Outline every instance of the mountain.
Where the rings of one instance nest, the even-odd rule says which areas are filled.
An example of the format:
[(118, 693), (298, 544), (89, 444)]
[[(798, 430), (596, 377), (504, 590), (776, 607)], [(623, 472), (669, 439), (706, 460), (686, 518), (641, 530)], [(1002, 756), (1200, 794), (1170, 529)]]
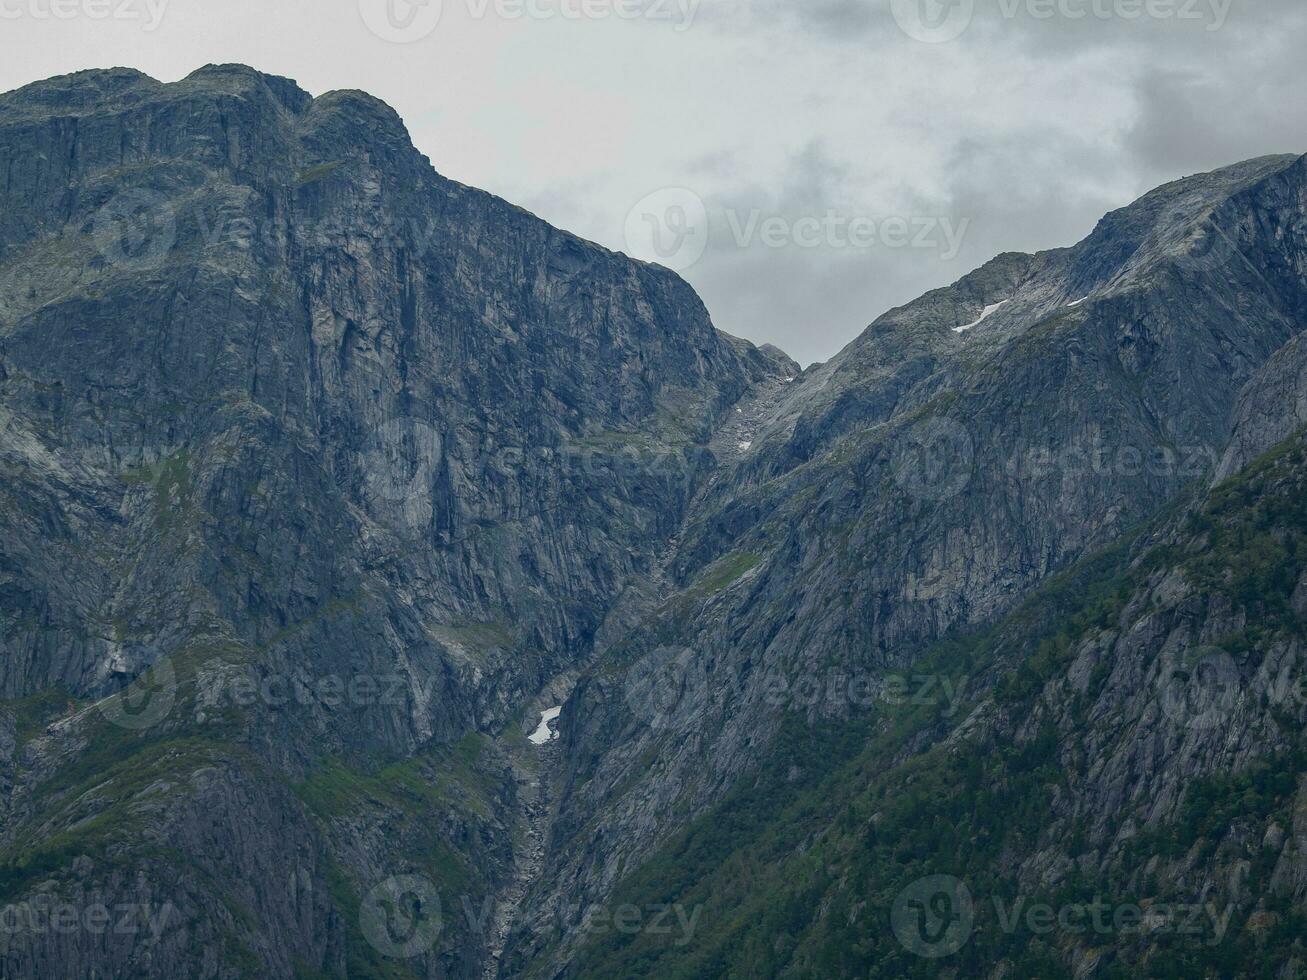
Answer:
[[(696, 817), (708, 818), (732, 789), (775, 765), (768, 751), (795, 713), (812, 723), (856, 717), (869, 696), (849, 693), (857, 682), (875, 691), (887, 677), (916, 677), (919, 659), (939, 639), (995, 621), (1050, 576), (1110, 545), (1203, 480), (1224, 457), (1237, 411), (1291, 403), (1283, 384), (1267, 392), (1282, 350), (1307, 326), (1307, 282), (1304, 278), (1304, 159), (1276, 156), (1165, 186), (1107, 218), (1075, 248), (1031, 256), (1006, 254), (951, 286), (885, 315), (830, 363), (806, 373), (772, 406), (748, 456), (714, 478), (668, 565), (668, 592), (604, 665), (587, 675), (561, 717), (568, 759), (545, 883), (558, 883), (532, 906), (585, 905), (606, 892)], [(539, 925), (522, 941), (523, 962), (566, 961), (578, 936), (553, 938)], [(1258, 430), (1256, 444), (1295, 427), (1288, 423)]]
[[(0, 96), (0, 494), (0, 906), (20, 924), (0, 932), (1, 976), (728, 976), (1295, 975), (1307, 889), (1300, 674), (1307, 397), (1307, 158), (1267, 157), (1164, 186), (1104, 219), (1080, 245), (1035, 255), (1010, 254), (877, 320), (831, 362), (803, 371), (783, 354), (723, 335), (682, 279), (555, 230), (522, 210), (437, 175), (389, 107), (357, 91), (310, 96), (291, 82), (239, 66), (210, 66), (170, 85), (122, 68), (55, 78)], [(1014, 907), (1078, 908), (1100, 897), (1155, 924), (1163, 907), (1218, 908), (1219, 931), (1031, 929)], [(99, 908), (128, 913), (136, 928), (92, 928)], [(51, 929), (51, 909), (75, 910), (76, 927)]]
[[(88, 72), (35, 84), (0, 99), (0, 168), (4, 173), (0, 331), (5, 505), (0, 563), (3, 832), (6, 901), (42, 894), (174, 910), (158, 943), (108, 934), (90, 945), (26, 929), (5, 940), (4, 975), (267, 975), (366, 973), (375, 954), (359, 933), (357, 906), (378, 883), (411, 872), (464, 883), (477, 909), (515, 874), (514, 839), (525, 835), (512, 748), (533, 697), (584, 661), (607, 608), (654, 560), (713, 461), (705, 444), (742, 395), (796, 366), (714, 330), (702, 305), (679, 277), (580, 241), (505, 203), (437, 176), (388, 106), (355, 91), (310, 97), (290, 82), (240, 67), (212, 66), (168, 86), (131, 71)], [(449, 917), (424, 970), (477, 974), (495, 937)], [(123, 688), (146, 672), (157, 700), (124, 702)]]
[(911, 668), (938, 683), (905, 685), (901, 696), (878, 698), (876, 716), (841, 726), (783, 725), (764, 769), (737, 785), (618, 887), (615, 902), (695, 908), (698, 929), (691, 944), (653, 935), (599, 937), (578, 954), (568, 975), (921, 977), (947, 976), (1294, 977), (1307, 962), (1307, 704), (1303, 699), (1307, 600), (1307, 439), (1301, 431), (1234, 478), (1197, 493), (1180, 512), (1053, 578), (993, 627), (940, 644)]

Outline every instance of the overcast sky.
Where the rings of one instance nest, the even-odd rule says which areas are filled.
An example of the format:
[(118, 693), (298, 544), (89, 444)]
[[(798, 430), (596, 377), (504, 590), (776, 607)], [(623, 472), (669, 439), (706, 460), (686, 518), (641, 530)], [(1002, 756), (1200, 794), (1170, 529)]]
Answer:
[(884, 310), (959, 277), (999, 252), (1069, 245), (1087, 234), (1101, 214), (1170, 179), (1269, 152), (1307, 152), (1307, 102), (1301, 65), (1307, 25), (1303, 0), (586, 0), (260, 0), (0, 0), (0, 89), (88, 67), (129, 66), (171, 81), (208, 62), (240, 62), (293, 78), (314, 95), (336, 88), (363, 88), (393, 105), (440, 173), (507, 197), (556, 224), (613, 248), (666, 261), (699, 289), (719, 327), (758, 342), (774, 342), (805, 364), (830, 357)]

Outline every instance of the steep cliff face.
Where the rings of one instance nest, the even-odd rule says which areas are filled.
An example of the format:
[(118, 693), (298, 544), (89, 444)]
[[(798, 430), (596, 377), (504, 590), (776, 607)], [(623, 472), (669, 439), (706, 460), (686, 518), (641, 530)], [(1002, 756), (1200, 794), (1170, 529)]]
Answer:
[[(479, 904), (510, 871), (517, 825), (509, 757), (528, 703), (547, 682), (584, 661), (608, 607), (652, 562), (708, 469), (713, 429), (749, 389), (795, 366), (715, 331), (695, 294), (676, 276), (580, 241), (499, 200), (441, 178), (414, 148), (393, 110), (356, 91), (311, 98), (290, 82), (236, 66), (211, 66), (168, 86), (131, 71), (90, 72), (37, 84), (0, 98), (0, 454), (5, 474), (0, 522), (0, 698), (5, 699), (0, 837), (13, 900), (99, 888), (115, 902), (137, 887), (175, 908), (178, 924), (153, 945), (119, 938), (96, 950), (28, 929), (6, 938), (5, 972), (82, 973), (94, 963), (161, 976), (337, 970), (366, 951), (347, 897), (412, 867)], [(451, 975), (479, 975), (486, 937), (449, 923), (429, 959)], [(153, 701), (119, 693), (144, 673)], [(74, 879), (66, 861), (95, 855)]]
[[(288, 83), (237, 68), (209, 68), (169, 87), (127, 72), (96, 73), (34, 86), (7, 97), (3, 372), (15, 477), (36, 476), (38, 496), (55, 476), (69, 485), (85, 556), (60, 555), (63, 582), (42, 589), (49, 607), (40, 657), (6, 657), (0, 689), (13, 698), (57, 682), (78, 693), (105, 693), (120, 659), (130, 673), (149, 658), (105, 647), (63, 625), (97, 603), (108, 621), (143, 598), (105, 596), (94, 557), (98, 509), (120, 543), (137, 529), (115, 499), (125, 473), (169, 465), (182, 485), (167, 504), (191, 547), (164, 583), (140, 582), (151, 603), (195, 583), (209, 593), (206, 612), (230, 623), (254, 646), (326, 602), (357, 594), (367, 576), (411, 575), (432, 585), (387, 614), (407, 620), (409, 655), (441, 657), (429, 627), (499, 622), (547, 678), (594, 629), (605, 603), (675, 521), (714, 420), (772, 368), (767, 358), (716, 333), (688, 286), (668, 273), (589, 246), (500, 201), (440, 179), (415, 151), (392, 110), (358, 93), (330, 93), (314, 101)], [(631, 448), (671, 458), (645, 468)], [(440, 723), (414, 719), (418, 738), (432, 735)], [(182, 513), (192, 503), (212, 519)]]
[[(949, 631), (992, 621), (1051, 574), (1122, 534), (1212, 472), (1225, 451), (1234, 416), (1255, 411), (1255, 374), (1291, 358), (1278, 352), (1307, 326), (1305, 161), (1276, 156), (1163, 187), (1105, 220), (1077, 247), (1034, 256), (1004, 255), (958, 283), (884, 316), (837, 358), (786, 387), (743, 460), (715, 474), (667, 565), (673, 590), (582, 684), (562, 716), (569, 763), (555, 841), (554, 895), (540, 895), (538, 906), (582, 904), (614, 887), (658, 843), (772, 760), (768, 748), (787, 714), (845, 719), (863, 712), (846, 687), (850, 676), (876, 685), (888, 674), (910, 673), (922, 648)], [(548, 958), (538, 930), (522, 940), (522, 963)], [(1260, 446), (1292, 429), (1288, 422), (1253, 439)], [(561, 937), (563, 962), (574, 937)]]
[(568, 975), (891, 977), (895, 976), (1298, 977), (1307, 961), (1307, 824), (1307, 647), (1307, 437), (1300, 431), (1229, 480), (1198, 489), (1179, 509), (1053, 579), (994, 627), (946, 642), (921, 654), (912, 684), (881, 691), (857, 721), (815, 727), (791, 716), (763, 766), (618, 886), (613, 902), (691, 909), (697, 928), (690, 943), (681, 935), (593, 934), (571, 960)]

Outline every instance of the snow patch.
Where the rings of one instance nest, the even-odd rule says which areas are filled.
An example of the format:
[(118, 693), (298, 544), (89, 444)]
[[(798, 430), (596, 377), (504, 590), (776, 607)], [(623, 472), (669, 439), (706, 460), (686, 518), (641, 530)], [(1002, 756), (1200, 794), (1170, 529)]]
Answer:
[(556, 722), (561, 713), (562, 705), (542, 711), (539, 726), (527, 737), (533, 744), (542, 745), (558, 737), (557, 725), (551, 727), (551, 722)]
[(961, 334), (977, 326), (1011, 300), (1005, 300), (995, 304), (986, 306), (980, 317), (973, 322), (959, 327), (953, 328), (953, 332)]
[(1075, 301), (1068, 304), (1068, 307), (1075, 307), (1080, 305), (1090, 298), (1089, 296), (1085, 296), (1080, 299)]
[(741, 451), (746, 452), (750, 450), (752, 445), (752, 440), (748, 441), (743, 441), (739, 442), (738, 447)]

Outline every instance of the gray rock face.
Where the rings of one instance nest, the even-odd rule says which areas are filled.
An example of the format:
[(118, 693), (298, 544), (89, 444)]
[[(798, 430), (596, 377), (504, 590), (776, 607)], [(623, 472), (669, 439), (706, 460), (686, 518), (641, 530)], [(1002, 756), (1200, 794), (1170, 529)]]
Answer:
[[(572, 743), (553, 850), (539, 906), (583, 905), (606, 893), (651, 851), (766, 761), (768, 744), (786, 713), (847, 718), (859, 712), (849, 696), (799, 698), (796, 690), (828, 691), (840, 677), (876, 678), (910, 669), (918, 651), (948, 631), (992, 621), (1053, 572), (1118, 536), (1212, 472), (1252, 391), (1265, 383), (1267, 404), (1284, 404), (1284, 383), (1268, 380), (1307, 321), (1306, 162), (1276, 156), (1163, 187), (1105, 220), (1077, 247), (1034, 256), (1004, 255), (954, 285), (885, 315), (838, 357), (786, 387), (746, 457), (713, 477), (667, 565), (676, 590), (613, 653), (614, 664), (583, 678), (563, 720)], [(569, 936), (555, 950), (524, 937), (520, 962), (570, 956)], [(1280, 419), (1273, 433), (1292, 432), (1293, 419)]]
[[(237, 66), (209, 66), (172, 85), (123, 69), (49, 79), (0, 98), (0, 904), (168, 908), (157, 934), (23, 928), (0, 935), (0, 974), (229, 977), (323, 975), (518, 976), (565, 972), (587, 933), (563, 912), (603, 902), (672, 835), (761, 768), (785, 719), (855, 721), (865, 706), (846, 696), (799, 696), (850, 674), (875, 687), (941, 637), (996, 620), (1049, 577), (1218, 475), (1233, 474), (1303, 424), (1300, 336), (1307, 317), (1307, 162), (1269, 157), (1165, 186), (1108, 218), (1074, 249), (1000, 257), (951, 286), (883, 316), (833, 361), (803, 374), (784, 354), (721, 335), (690, 288), (669, 271), (602, 250), (431, 170), (390, 108), (356, 91), (311, 97), (290, 82)], [(1192, 769), (1115, 748), (1068, 805), (1174, 806)], [(1150, 601), (1178, 612), (1140, 617), (1112, 655), (1127, 664), (1131, 644), (1182, 644), (1235, 622), (1232, 608), (1204, 608), (1195, 626), (1183, 583), (1160, 581)], [(558, 738), (542, 754), (520, 727), (567, 694)], [(1251, 715), (1235, 759), (1274, 749), (1271, 732)], [(1112, 714), (1145, 724), (1123, 674)]]
[[(878, 976), (1025, 976), (1204, 975), (1216, 965), (1233, 976), (1294, 976), (1302, 964), (1303, 853), (1293, 829), (1301, 825), (1306, 769), (1303, 627), (1297, 601), (1307, 577), (1307, 435), (1301, 431), (1250, 468), (1212, 489), (1199, 485), (1180, 508), (1047, 583), (998, 624), (924, 652), (913, 669), (954, 683), (915, 690), (921, 700), (876, 698), (861, 717), (837, 726), (789, 726), (761, 765), (616, 887), (621, 903), (666, 902), (697, 911), (701, 927), (689, 944), (656, 936), (584, 938), (568, 952), (567, 976), (659, 975)], [(953, 943), (896, 916), (904, 901), (934, 893), (942, 880), (969, 898)], [(1091, 902), (1107, 915), (1087, 926)]]
[[(654, 560), (710, 466), (713, 428), (753, 386), (796, 369), (789, 361), (718, 333), (694, 293), (676, 276), (580, 241), (499, 200), (441, 178), (412, 146), (394, 111), (357, 91), (310, 97), (291, 83), (236, 66), (210, 66), (171, 86), (130, 71), (90, 72), (37, 84), (0, 98), (0, 458), (4, 470), (0, 580), (0, 694), (29, 719), (17, 744), (6, 734), (1, 845), (16, 868), (60, 833), (72, 833), (71, 853), (101, 848), (175, 903), (186, 926), (173, 953), (83, 949), (18, 932), (0, 958), (5, 974), (32, 965), (73, 976), (97, 961), (154, 976), (292, 975), (300, 967), (334, 972), (364, 945), (346, 899), (442, 849), (446, 874), (477, 879), (445, 900), (480, 899), (510, 874), (514, 805), (501, 750), (486, 749), (431, 834), (395, 830), (425, 799), (392, 798), (358, 780), (387, 761), (428, 757), (515, 729), (526, 699), (585, 658), (608, 607)], [(132, 760), (96, 807), (72, 802), (89, 787), (80, 764), (99, 738)], [(447, 926), (428, 957), (450, 975), (479, 975), (485, 937)], [(154, 664), (165, 668), (158, 718), (118, 710), (123, 686)], [(175, 856), (147, 862), (140, 792)], [(166, 793), (135, 785), (138, 772), (167, 771)], [(194, 824), (201, 812), (231, 821), (219, 835)], [(216, 759), (187, 772), (196, 739)], [(35, 884), (15, 869), (14, 897)], [(112, 839), (85, 839), (88, 820)], [(223, 870), (232, 853), (250, 865)]]
[[(12, 472), (77, 527), (83, 545), (104, 525), (120, 543), (136, 531), (132, 494), (119, 493), (124, 472), (173, 463), (181, 482), (168, 504), (188, 541), (165, 583), (141, 581), (140, 596), (103, 594), (133, 583), (106, 583), (93, 555), (67, 555), (61, 583), (43, 588), (39, 656), (15, 643), (0, 677), (0, 691), (14, 698), (58, 682), (79, 693), (103, 693), (151, 657), (76, 634), (86, 605), (112, 620), (120, 609), (198, 584), (207, 593), (205, 613), (235, 625), (256, 646), (305, 612), (372, 586), (389, 594), (410, 657), (441, 659), (429, 626), (511, 622), (512, 645), (531, 646), (539, 685), (596, 626), (596, 612), (649, 554), (643, 543), (668, 532), (702, 462), (698, 449), (715, 419), (773, 367), (767, 357), (716, 334), (690, 289), (672, 275), (590, 247), (495, 199), (440, 179), (414, 150), (393, 111), (359, 93), (330, 93), (314, 101), (288, 83), (236, 68), (208, 68), (172, 87), (124, 73), (97, 73), (20, 90), (5, 105), (6, 237), (3, 356)], [(419, 595), (383, 582), (398, 573), (444, 583)], [(122, 218), (143, 206), (146, 239), (127, 242)], [(407, 742), (467, 726), (420, 719)], [(667, 463), (652, 475), (620, 451), (633, 446)], [(47, 108), (70, 85), (80, 96), (56, 115)], [(26, 583), (42, 580), (39, 570), (23, 568)]]
[(1237, 473), (1258, 457), (1292, 435), (1307, 422), (1307, 350), (1299, 335), (1284, 345), (1248, 383), (1239, 398), (1231, 438), (1216, 472), (1216, 479), (1226, 479)]

